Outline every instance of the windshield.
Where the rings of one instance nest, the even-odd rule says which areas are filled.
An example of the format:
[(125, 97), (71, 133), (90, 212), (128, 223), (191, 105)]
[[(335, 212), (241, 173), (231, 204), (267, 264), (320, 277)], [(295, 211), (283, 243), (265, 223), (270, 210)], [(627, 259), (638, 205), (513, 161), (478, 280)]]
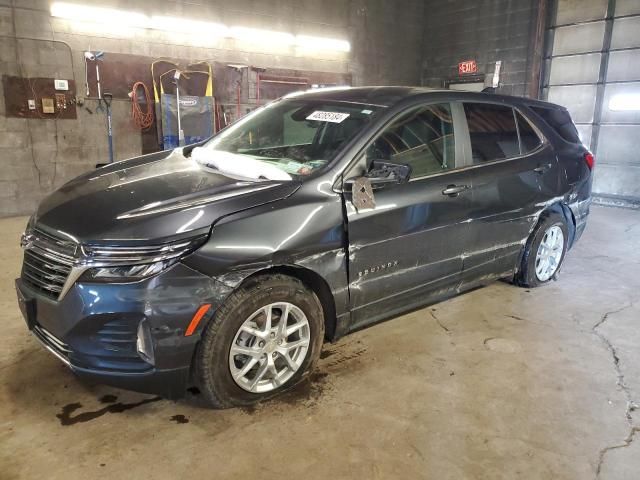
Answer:
[(272, 103), (254, 112), (226, 129), (202, 146), (193, 150), (192, 156), (200, 163), (230, 174), (255, 179), (284, 180), (308, 176), (320, 171), (328, 165), (340, 149), (362, 129), (380, 107), (367, 105), (317, 100), (283, 99)]

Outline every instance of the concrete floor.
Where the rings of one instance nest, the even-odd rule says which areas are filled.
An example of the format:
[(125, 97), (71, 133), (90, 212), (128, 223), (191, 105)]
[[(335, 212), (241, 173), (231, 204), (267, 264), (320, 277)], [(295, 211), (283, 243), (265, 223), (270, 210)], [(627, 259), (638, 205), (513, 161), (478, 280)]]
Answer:
[(16, 304), (12, 281), (19, 273), (21, 258), (17, 240), (25, 218), (0, 220), (0, 323), (4, 326), (0, 354), (0, 478), (154, 478), (290, 478), (303, 475), (307, 478), (555, 479), (628, 479), (640, 477), (640, 440), (633, 435), (640, 430), (640, 416), (633, 401), (640, 401), (640, 352), (640, 212), (594, 206), (586, 234), (567, 259), (560, 280), (547, 287), (530, 291), (499, 283), (373, 327), (325, 347), (319, 369), (311, 381), (279, 399), (249, 410), (210, 411), (198, 407), (197, 397), (174, 402), (97, 385), (82, 384), (27, 333)]

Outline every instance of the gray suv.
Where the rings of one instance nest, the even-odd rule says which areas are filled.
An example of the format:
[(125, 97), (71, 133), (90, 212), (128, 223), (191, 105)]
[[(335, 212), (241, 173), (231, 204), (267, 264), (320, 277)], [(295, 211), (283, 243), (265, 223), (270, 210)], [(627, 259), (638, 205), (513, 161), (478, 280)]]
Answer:
[(46, 198), (31, 218), (22, 239), (25, 263), (16, 285), (20, 305), (29, 329), (43, 346), (80, 376), (129, 389), (178, 397), (195, 384), (212, 407), (251, 404), (286, 389), (311, 370), (324, 343), (371, 324), (504, 277), (529, 288), (545, 284), (556, 276), (566, 253), (584, 231), (589, 210), (594, 159), (582, 143), (565, 108), (533, 100), (493, 95), (399, 87), (323, 89), (291, 95), (262, 107), (202, 143), (114, 163), (74, 179)]

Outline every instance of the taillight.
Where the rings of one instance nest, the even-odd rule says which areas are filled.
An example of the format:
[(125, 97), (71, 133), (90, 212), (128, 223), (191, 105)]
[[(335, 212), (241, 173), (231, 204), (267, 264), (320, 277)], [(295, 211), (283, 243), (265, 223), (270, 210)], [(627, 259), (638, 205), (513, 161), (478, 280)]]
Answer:
[(584, 156), (584, 159), (589, 169), (592, 170), (594, 166), (595, 162), (595, 158), (593, 154), (589, 152), (586, 152)]

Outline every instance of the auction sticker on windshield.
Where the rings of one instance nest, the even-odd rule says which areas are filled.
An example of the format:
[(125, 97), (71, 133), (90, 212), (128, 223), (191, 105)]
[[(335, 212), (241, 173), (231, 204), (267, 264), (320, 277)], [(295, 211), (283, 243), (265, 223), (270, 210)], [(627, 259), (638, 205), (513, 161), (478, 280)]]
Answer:
[(328, 122), (335, 123), (341, 123), (351, 115), (347, 113), (334, 112), (322, 111), (316, 111), (305, 118), (308, 120), (312, 120)]

